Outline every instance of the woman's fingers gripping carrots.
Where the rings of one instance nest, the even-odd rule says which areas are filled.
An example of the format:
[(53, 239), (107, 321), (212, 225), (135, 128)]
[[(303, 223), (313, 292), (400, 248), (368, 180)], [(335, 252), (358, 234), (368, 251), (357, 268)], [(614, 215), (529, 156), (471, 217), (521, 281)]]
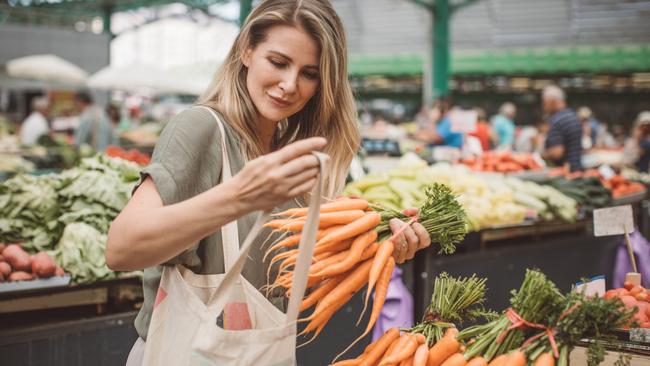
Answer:
[(533, 366), (555, 366), (555, 359), (552, 353), (544, 353), (540, 355), (539, 355), (535, 361)]
[(456, 353), (443, 362), (442, 366), (466, 366), (467, 362), (467, 361), (462, 353)]
[(384, 334), (380, 339), (375, 342), (375, 346), (368, 352), (359, 366), (375, 366), (387, 350), (392, 343), (400, 336), (398, 328), (392, 328), (387, 331)]
[(413, 362), (413, 366), (425, 366), (427, 365), (429, 349), (426, 343), (421, 343), (418, 347), (415, 352)]
[(444, 335), (442, 339), (435, 344), (429, 351), (429, 355), (428, 359), (427, 366), (439, 366), (448, 358), (459, 351), (460, 347), (460, 343), (456, 339), (456, 335), (458, 334), (458, 330), (455, 328), (448, 328)]
[(525, 366), (526, 364), (526, 357), (525, 353), (521, 350), (516, 350), (507, 355), (509, 356), (507, 358), (505, 361), (505, 366)]
[(399, 366), (413, 366), (414, 362), (414, 360), (413, 356), (410, 357), (400, 362)]
[(488, 366), (488, 364), (486, 360), (482, 357), (480, 356), (478, 356), (473, 358), (465, 365), (468, 366)]
[(318, 241), (317, 245), (325, 243), (335, 242), (339, 242), (349, 238), (353, 238), (360, 234), (375, 228), (381, 222), (381, 217), (379, 213), (371, 212), (366, 214), (362, 217), (330, 233)]
[(392, 353), (387, 355), (380, 362), (379, 366), (385, 366), (397, 364), (413, 355), (419, 345), (417, 341), (413, 335), (409, 333), (406, 333), (402, 336), (404, 339), (400, 344), (396, 345)]
[(333, 363), (331, 366), (358, 366), (362, 361), (361, 357), (356, 359), (344, 360)]
[(394, 244), (389, 240), (387, 240), (381, 243), (380, 243), (373, 261), (372, 267), (371, 267), (368, 280), (368, 288), (364, 302), (367, 304), (370, 294), (384, 267), (387, 262), (389, 257), (391, 257), (394, 248)]
[(351, 245), (348, 256), (342, 261), (336, 264), (327, 267), (313, 275), (316, 276), (320, 276), (327, 277), (341, 273), (342, 273), (352, 268), (360, 259), (365, 248), (377, 238), (377, 231), (371, 230), (355, 238)]
[[(363, 199), (341, 199), (325, 204), (321, 205), (320, 210), (321, 213), (335, 212), (347, 210), (366, 210), (368, 207), (368, 202)], [(293, 217), (306, 216), (309, 208), (293, 208), (277, 214), (272, 215), (275, 216), (284, 216)]]

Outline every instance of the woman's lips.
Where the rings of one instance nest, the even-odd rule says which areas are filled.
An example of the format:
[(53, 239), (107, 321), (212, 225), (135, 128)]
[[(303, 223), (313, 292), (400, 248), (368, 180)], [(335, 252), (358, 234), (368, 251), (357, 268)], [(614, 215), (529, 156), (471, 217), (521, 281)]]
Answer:
[(283, 108), (287, 107), (291, 105), (291, 103), (287, 101), (280, 98), (275, 97), (269, 94), (267, 94), (273, 103), (279, 107)]

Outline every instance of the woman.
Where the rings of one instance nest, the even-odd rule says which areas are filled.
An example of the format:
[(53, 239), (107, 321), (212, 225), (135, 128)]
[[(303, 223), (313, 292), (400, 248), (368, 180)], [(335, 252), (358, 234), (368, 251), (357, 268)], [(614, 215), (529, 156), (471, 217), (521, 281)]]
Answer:
[[(131, 352), (128, 364), (137, 364), (143, 350), (155, 295), (159, 284), (162, 264), (181, 264), (200, 274), (223, 273), (224, 267), (219, 228), (232, 220), (238, 220), (240, 238), (244, 238), (252, 225), (255, 211), (299, 205), (300, 198), (312, 189), (316, 180), (318, 162), (309, 152), (320, 149), (330, 156), (329, 174), (325, 181), (325, 190), (330, 198), (342, 189), (350, 162), (359, 145), (354, 102), (347, 76), (347, 49), (342, 25), (329, 1), (307, 0), (268, 0), (260, 3), (249, 16), (219, 72), (197, 106), (180, 113), (167, 125), (156, 146), (151, 164), (142, 171), (142, 178), (130, 201), (111, 226), (106, 251), (106, 262), (113, 270), (133, 270), (145, 268), (144, 289), (145, 301), (135, 323), (140, 338)], [(402, 262), (413, 257), (416, 250), (430, 245), (429, 238), (422, 225), (413, 225), (398, 239), (396, 261)], [(259, 246), (252, 253), (242, 275), (259, 289), (266, 283), (266, 264)], [(234, 178), (220, 184), (222, 158), (218, 125), (210, 111), (205, 106), (217, 112), (225, 125), (226, 143)], [(273, 294), (269, 300), (280, 308), (284, 307), (282, 294)], [(396, 230), (404, 223), (392, 221), (392, 229)], [(261, 246), (266, 233), (257, 238)]]

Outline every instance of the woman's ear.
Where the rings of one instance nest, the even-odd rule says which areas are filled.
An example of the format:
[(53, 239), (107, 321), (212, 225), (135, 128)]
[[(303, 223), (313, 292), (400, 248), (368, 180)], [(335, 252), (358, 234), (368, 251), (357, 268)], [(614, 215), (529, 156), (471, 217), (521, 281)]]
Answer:
[(250, 64), (252, 55), (252, 49), (249, 48), (245, 50), (241, 57), (241, 60), (242, 64), (248, 68)]

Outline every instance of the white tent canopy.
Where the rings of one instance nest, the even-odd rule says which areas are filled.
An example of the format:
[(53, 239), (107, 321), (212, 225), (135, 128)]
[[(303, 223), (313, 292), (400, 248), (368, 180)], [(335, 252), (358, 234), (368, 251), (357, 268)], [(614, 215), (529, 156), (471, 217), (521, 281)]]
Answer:
[(147, 91), (155, 93), (179, 93), (199, 95), (205, 91), (211, 81), (217, 65), (214, 63), (210, 65), (196, 65), (179, 67), (165, 70), (152, 65), (135, 65), (118, 67), (108, 66), (90, 77), (87, 84), (89, 88), (111, 90), (140, 91)]
[(6, 63), (6, 72), (10, 77), (41, 81), (74, 86), (84, 85), (88, 76), (87, 72), (76, 65), (55, 55), (49, 54), (34, 55), (18, 58), (11, 60)]

